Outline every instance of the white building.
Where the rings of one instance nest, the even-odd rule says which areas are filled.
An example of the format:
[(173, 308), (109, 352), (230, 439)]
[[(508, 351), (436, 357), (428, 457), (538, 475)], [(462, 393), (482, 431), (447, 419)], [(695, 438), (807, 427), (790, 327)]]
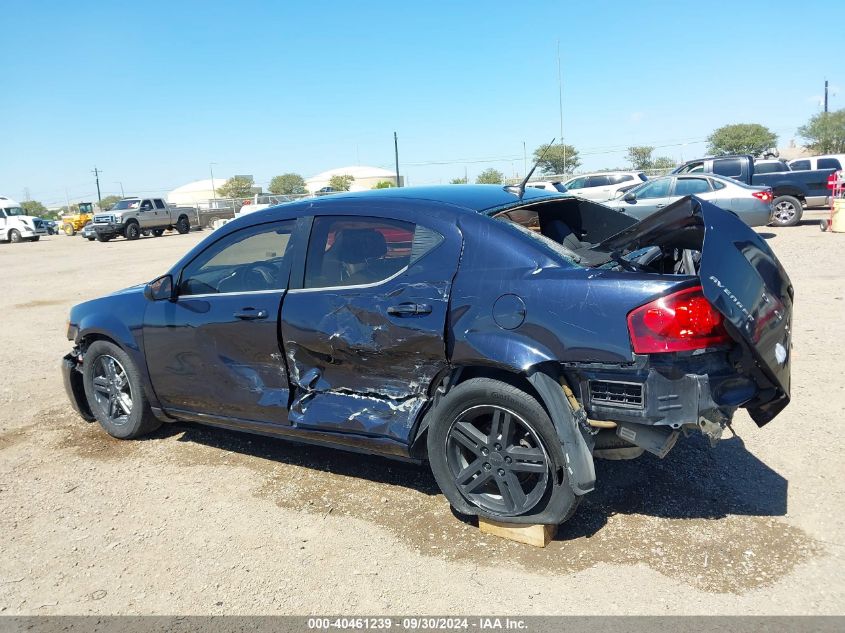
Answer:
[(350, 191), (360, 191), (372, 189), (378, 182), (389, 181), (396, 187), (396, 172), (370, 166), (348, 166), (323, 172), (306, 179), (306, 186), (309, 192), (314, 193), (324, 187), (328, 187), (331, 177), (337, 175), (353, 175), (354, 179), (350, 187)]

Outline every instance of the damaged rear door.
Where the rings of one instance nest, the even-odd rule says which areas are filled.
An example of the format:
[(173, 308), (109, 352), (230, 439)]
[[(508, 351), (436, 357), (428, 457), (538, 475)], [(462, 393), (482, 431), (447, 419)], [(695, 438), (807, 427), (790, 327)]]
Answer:
[(299, 427), (385, 437), (404, 442), (427, 397), (427, 389), (433, 377), (447, 366), (444, 335), (451, 286), (461, 252), (461, 236), (455, 224), (439, 223), (428, 217), (426, 225), (416, 222), (412, 213), (373, 212), (371, 204), (366, 215), (354, 215), (358, 207), (353, 201), (345, 201), (342, 211), (349, 215), (326, 215), (314, 217), (300, 288), (290, 290), (282, 309), (282, 336), (294, 391), (289, 421)]

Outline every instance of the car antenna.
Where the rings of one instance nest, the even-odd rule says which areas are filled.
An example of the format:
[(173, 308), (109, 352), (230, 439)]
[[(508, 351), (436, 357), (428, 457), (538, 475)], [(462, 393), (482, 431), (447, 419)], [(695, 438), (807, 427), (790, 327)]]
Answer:
[(553, 144), (556, 138), (553, 138), (543, 151), (531, 169), (517, 187), (511, 186), (506, 186), (505, 190), (512, 193), (517, 193), (520, 200), (523, 198), (527, 182), (529, 181), (537, 167)]

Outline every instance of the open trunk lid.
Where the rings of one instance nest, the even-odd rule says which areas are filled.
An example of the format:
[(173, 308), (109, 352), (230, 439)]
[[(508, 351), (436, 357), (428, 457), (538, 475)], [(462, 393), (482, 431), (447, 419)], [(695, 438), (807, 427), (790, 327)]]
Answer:
[(766, 242), (734, 214), (695, 197), (686, 197), (590, 248), (593, 253), (599, 252), (624, 254), (649, 246), (689, 249), (701, 252), (699, 275), (704, 295), (725, 318), (728, 330), (750, 356), (751, 362), (745, 363), (744, 370), (750, 373), (757, 384), (758, 392), (754, 398), (743, 405), (757, 424), (761, 426), (772, 420), (790, 401), (791, 334), (794, 290), (787, 274)]

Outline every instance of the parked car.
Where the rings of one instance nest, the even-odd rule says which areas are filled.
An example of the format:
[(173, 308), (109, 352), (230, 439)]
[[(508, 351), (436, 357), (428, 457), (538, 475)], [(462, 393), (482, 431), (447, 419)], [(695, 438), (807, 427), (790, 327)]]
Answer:
[(76, 411), (118, 439), (137, 438), (172, 420), (185, 420), (405, 459), (427, 460), (441, 489), (458, 512), (520, 523), (561, 523), (573, 513), (580, 498), (595, 487), (593, 456), (624, 447), (665, 455), (682, 433), (701, 431), (715, 443), (740, 406), (762, 427), (788, 405), (790, 388), (792, 284), (767, 243), (733, 214), (689, 196), (640, 222), (602, 205), (573, 196), (529, 188), (469, 185), (374, 190), (282, 205), (233, 220), (192, 249), (167, 272), (150, 283), (79, 304), (71, 309), (67, 334), (74, 347), (62, 363), (65, 387)]
[(88, 221), (85, 225), (81, 231), (80, 230), (80, 235), (84, 238), (90, 241), (93, 241), (97, 238), (97, 234), (94, 225), (93, 221)]
[(833, 154), (829, 155), (801, 158), (789, 161), (789, 166), (792, 171), (797, 171), (826, 169), (841, 170), (845, 164), (845, 154)]
[(338, 193), (338, 190), (330, 186), (325, 186), (316, 191), (314, 195), (319, 196), (331, 194)]
[(568, 190), (564, 186), (560, 181), (536, 181), (534, 182), (529, 182), (526, 186), (530, 188), (534, 188), (564, 193)]
[(829, 192), (827, 185), (827, 180), (833, 169), (805, 171), (798, 172), (794, 171), (757, 174), (753, 157), (749, 155), (736, 155), (692, 160), (685, 163), (671, 173), (676, 174), (710, 173), (730, 178), (746, 184), (772, 188), (774, 199), (773, 204), (775, 211), (772, 224), (778, 226), (793, 226), (800, 221), (804, 207), (827, 206)]
[(54, 235), (58, 234), (59, 230), (58, 222), (54, 220), (42, 218), (39, 218), (42, 224), (46, 230), (48, 235)]
[(40, 218), (28, 215), (26, 211), (14, 200), (0, 195), (0, 241), (7, 241), (13, 243), (19, 243), (23, 241), (38, 241), (40, 237), (48, 234), (45, 226)]
[(191, 217), (195, 217), (195, 210), (190, 207), (177, 207), (169, 205), (161, 198), (144, 198), (133, 197), (120, 200), (106, 213), (96, 214), (93, 219), (97, 240), (105, 243), (116, 236), (123, 236), (130, 240), (138, 239), (142, 233), (148, 231), (155, 237), (161, 236), (165, 230), (174, 228), (181, 234), (188, 233), (191, 226)]
[(773, 213), (771, 188), (765, 187), (749, 186), (731, 179), (717, 176), (712, 175), (688, 175), (664, 176), (650, 180), (627, 192), (622, 193), (619, 198), (604, 203), (635, 218), (642, 219), (688, 195), (694, 195), (735, 213), (749, 226), (765, 226), (771, 222)]
[(258, 211), (280, 204), (293, 200), (288, 196), (272, 194), (256, 194), (244, 201), (240, 209), (235, 213), (235, 217), (239, 217), (246, 214)]
[(617, 196), (619, 191), (627, 191), (647, 180), (647, 176), (642, 171), (632, 171), (630, 172), (602, 172), (580, 175), (564, 182), (563, 184), (567, 191), (584, 198), (597, 201), (609, 200)]

